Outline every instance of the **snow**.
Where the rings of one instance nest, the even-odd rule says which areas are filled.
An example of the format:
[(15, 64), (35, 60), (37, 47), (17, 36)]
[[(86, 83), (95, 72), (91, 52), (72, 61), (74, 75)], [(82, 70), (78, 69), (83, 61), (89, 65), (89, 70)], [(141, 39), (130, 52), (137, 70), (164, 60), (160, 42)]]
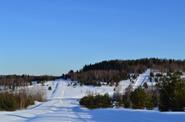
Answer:
[[(108, 86), (97, 87), (89, 86), (82, 86), (76, 85), (78, 86), (68, 85), (71, 83), (68, 81), (60, 80), (56, 80), (58, 81), (48, 82), (44, 87), (47, 92), (47, 100), (49, 101), (41, 103), (37, 102), (36, 105), (32, 106), (25, 110), (20, 110), (13, 112), (0, 112), (0, 121), (3, 122), (123, 122), (121, 121), (130, 122), (184, 122), (185, 120), (185, 113), (162, 113), (157, 111), (137, 110), (119, 108), (99, 109), (93, 110), (89, 110), (80, 106), (78, 100), (85, 95), (89, 93), (97, 93), (102, 94), (106, 93), (113, 94), (114, 90), (114, 87)], [(52, 89), (50, 92), (48, 89), (49, 85), (50, 87), (51, 85)]]
[(98, 122), (184, 122), (185, 120), (185, 114), (183, 113), (174, 114), (172, 113), (164, 113), (153, 111), (138, 110), (120, 109), (100, 109), (96, 110), (90, 111), (90, 114), (95, 118), (92, 118)]
[(184, 81), (185, 79), (185, 72), (183, 72), (183, 75), (181, 77)]
[(116, 87), (116, 92), (122, 94), (124, 94), (126, 89), (127, 88), (128, 88), (131, 83), (131, 81), (129, 80), (123, 80), (119, 82), (118, 87)]
[(150, 76), (151, 70), (149, 69), (147, 69), (144, 73), (140, 74), (137, 78), (132, 81), (130, 79), (128, 80), (124, 80), (120, 81), (118, 87), (116, 89), (117, 92), (123, 94), (125, 93), (126, 87), (127, 89), (130, 85), (133, 91), (134, 90), (139, 87), (144, 85), (144, 83), (147, 83), (148, 86), (151, 86), (156, 84), (154, 80), (153, 80), (151, 83), (149, 78)]
[(150, 69), (149, 69), (147, 70), (142, 74), (140, 74), (138, 78), (136, 80), (133, 86), (133, 89), (139, 88), (138, 87), (143, 85), (148, 79), (150, 75)]

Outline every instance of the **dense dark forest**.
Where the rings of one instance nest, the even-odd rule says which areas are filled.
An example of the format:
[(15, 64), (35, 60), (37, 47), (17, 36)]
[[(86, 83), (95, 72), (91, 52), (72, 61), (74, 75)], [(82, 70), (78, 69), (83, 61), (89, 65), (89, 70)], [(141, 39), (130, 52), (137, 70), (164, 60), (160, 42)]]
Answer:
[(74, 80), (80, 81), (82, 83), (88, 85), (98, 85), (101, 83), (98, 81), (105, 82), (110, 83), (110, 84), (119, 82), (120, 80), (124, 80), (130, 78), (130, 74), (139, 74), (143, 72), (147, 69), (149, 68), (160, 72), (168, 72), (185, 71), (185, 60), (164, 59), (153, 58), (144, 58), (146, 59), (130, 60), (117, 60), (105, 61), (98, 63), (94, 64), (86, 65), (79, 71), (75, 72), (71, 71), (68, 73), (66, 77), (71, 79)]

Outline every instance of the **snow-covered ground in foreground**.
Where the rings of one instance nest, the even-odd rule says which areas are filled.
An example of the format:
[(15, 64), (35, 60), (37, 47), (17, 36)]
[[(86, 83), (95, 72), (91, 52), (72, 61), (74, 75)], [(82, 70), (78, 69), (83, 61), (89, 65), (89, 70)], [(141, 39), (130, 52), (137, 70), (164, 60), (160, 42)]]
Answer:
[(113, 91), (114, 87), (104, 86), (100, 87), (80, 86), (70, 86), (68, 85), (68, 81), (58, 80), (59, 81), (48, 82), (47, 86), (52, 86), (52, 90), (48, 91), (46, 87), (48, 101), (43, 103), (38, 103), (37, 105), (30, 107), (26, 110), (21, 110), (13, 112), (0, 112), (0, 122), (124, 122), (160, 122), (185, 122), (185, 113), (162, 113), (155, 111), (136, 110), (126, 109), (116, 109), (118, 108), (103, 109), (89, 110), (84, 108), (79, 105), (78, 100), (80, 98), (89, 93), (99, 93), (103, 94), (108, 92), (109, 94), (113, 94)]

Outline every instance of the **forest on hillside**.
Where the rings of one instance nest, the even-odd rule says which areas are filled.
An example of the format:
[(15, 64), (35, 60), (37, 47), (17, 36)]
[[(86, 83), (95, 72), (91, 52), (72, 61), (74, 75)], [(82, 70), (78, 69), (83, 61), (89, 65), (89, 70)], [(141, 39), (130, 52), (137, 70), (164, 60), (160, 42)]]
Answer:
[(115, 60), (105, 61), (98, 63), (87, 65), (86, 65), (80, 70), (75, 72), (71, 70), (65, 77), (74, 80), (76, 80), (84, 84), (89, 85), (99, 85), (101, 81), (102, 82), (106, 82), (111, 84), (116, 83), (117, 83), (121, 80), (129, 79), (131, 74), (137, 75), (143, 72), (149, 68), (159, 72), (166, 72), (164, 73), (171, 72), (178, 72), (176, 71), (184, 72), (185, 70), (185, 60), (164, 59), (152, 58), (143, 58), (145, 59), (129, 60)]

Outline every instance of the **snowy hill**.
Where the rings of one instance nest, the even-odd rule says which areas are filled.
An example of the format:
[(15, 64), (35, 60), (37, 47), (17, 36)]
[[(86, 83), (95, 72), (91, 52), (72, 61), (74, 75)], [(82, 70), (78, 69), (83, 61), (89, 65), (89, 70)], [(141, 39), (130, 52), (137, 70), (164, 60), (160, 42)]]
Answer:
[(150, 78), (150, 76), (151, 70), (149, 69), (147, 69), (144, 73), (140, 74), (137, 78), (132, 81), (130, 80), (124, 80), (120, 81), (118, 87), (115, 89), (120, 93), (125, 93), (126, 87), (127, 89), (130, 85), (133, 91), (134, 90), (139, 87), (144, 85), (146, 82), (148, 86), (154, 85), (156, 84), (154, 80), (152, 80), (152, 83), (149, 78)]
[[(49, 82), (44, 87), (47, 92), (47, 97), (48, 101), (43, 103), (37, 103), (36, 105), (32, 106), (25, 110), (20, 110), (13, 112), (0, 112), (0, 114), (1, 122), (123, 122), (121, 121), (130, 122), (136, 122), (134, 121), (141, 122), (181, 122), (185, 121), (185, 113), (161, 113), (157, 111), (136, 110), (116, 108), (104, 109), (89, 110), (80, 106), (78, 102), (78, 99), (90, 93), (98, 93), (102, 94), (106, 93), (113, 94), (114, 90), (114, 87), (107, 86), (97, 87), (89, 86), (69, 85), (72, 84), (68, 81), (60, 80), (56, 80), (58, 81)], [(48, 90), (48, 86), (49, 86), (53, 87), (51, 91)], [(137, 84), (141, 83), (139, 80)]]

